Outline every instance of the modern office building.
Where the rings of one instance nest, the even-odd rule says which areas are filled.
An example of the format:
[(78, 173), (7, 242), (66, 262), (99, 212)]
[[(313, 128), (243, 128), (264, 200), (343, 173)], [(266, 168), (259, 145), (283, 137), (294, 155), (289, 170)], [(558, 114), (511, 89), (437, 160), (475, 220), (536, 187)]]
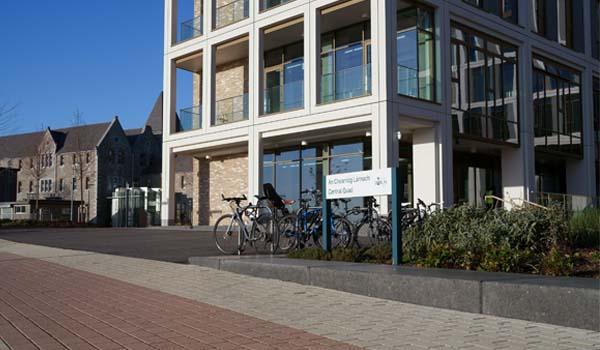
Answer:
[(446, 205), (465, 202), (483, 206), (485, 194), (492, 194), (514, 204), (554, 197), (578, 207), (593, 204), (599, 196), (599, 41), (599, 0), (345, 0), (165, 0), (165, 28), (163, 158), (163, 225), (171, 224), (175, 216), (174, 193), (177, 185), (175, 158), (180, 155), (193, 156), (193, 223), (209, 224), (228, 209), (220, 195), (259, 195), (263, 183), (270, 182), (288, 199), (298, 199), (302, 189), (320, 188), (322, 175), (399, 166), (402, 170), (404, 202), (413, 203), (417, 198)]

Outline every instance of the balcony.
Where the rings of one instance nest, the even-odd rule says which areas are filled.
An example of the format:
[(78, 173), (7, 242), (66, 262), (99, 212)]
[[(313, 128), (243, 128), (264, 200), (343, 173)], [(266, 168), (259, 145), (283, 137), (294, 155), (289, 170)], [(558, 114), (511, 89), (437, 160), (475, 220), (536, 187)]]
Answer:
[(365, 96), (371, 94), (371, 64), (366, 64), (339, 70), (338, 71), (322, 75), (321, 80), (321, 103), (327, 103), (347, 99)]
[(323, 104), (370, 95), (372, 91), (371, 87), (371, 39), (370, 0), (343, 2), (320, 10), (320, 44), (319, 71), (320, 77), (317, 78), (319, 83), (318, 103)]
[(240, 21), (244, 19), (249, 17), (249, 0), (236, 0), (225, 4), (217, 5), (216, 11), (215, 24), (215, 28), (218, 29), (232, 24)]
[(180, 110), (179, 121), (180, 125), (177, 126), (178, 131), (188, 131), (200, 129), (202, 128), (202, 106), (200, 105), (195, 106), (183, 109)]
[(202, 111), (202, 85), (203, 77), (202, 72), (203, 56), (202, 51), (198, 51), (184, 57), (180, 58), (175, 61), (175, 75), (173, 81), (175, 85), (172, 88), (175, 94), (173, 114), (175, 119), (175, 133), (184, 132), (203, 128)]
[(265, 99), (264, 104), (264, 108), (265, 114), (270, 114), (284, 112), (303, 108), (304, 104), (304, 95), (303, 91), (304, 87), (304, 80), (299, 80), (287, 84), (275, 86), (265, 89), (264, 94)]
[(242, 95), (223, 99), (215, 102), (215, 117), (212, 124), (216, 126), (241, 121), (248, 120), (248, 93)]
[(201, 15), (190, 20), (181, 23), (180, 30), (180, 34), (179, 38), (178, 43), (192, 39), (201, 36), (203, 33), (203, 18)]

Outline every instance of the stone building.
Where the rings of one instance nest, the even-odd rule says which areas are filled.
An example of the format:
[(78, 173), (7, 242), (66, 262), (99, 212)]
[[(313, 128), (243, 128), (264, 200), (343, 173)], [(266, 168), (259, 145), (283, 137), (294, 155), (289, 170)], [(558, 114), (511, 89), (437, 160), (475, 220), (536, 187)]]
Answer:
[[(124, 130), (117, 116), (109, 122), (58, 129), (49, 128), (44, 131), (0, 137), (0, 200), (3, 218), (28, 219), (33, 218), (71, 220), (106, 225), (110, 224), (111, 204), (109, 198), (117, 187), (161, 187), (163, 97), (161, 93), (147, 119), (141, 128)], [(191, 224), (193, 201), (192, 157), (180, 156), (177, 160), (176, 208), (177, 214), (176, 223)]]

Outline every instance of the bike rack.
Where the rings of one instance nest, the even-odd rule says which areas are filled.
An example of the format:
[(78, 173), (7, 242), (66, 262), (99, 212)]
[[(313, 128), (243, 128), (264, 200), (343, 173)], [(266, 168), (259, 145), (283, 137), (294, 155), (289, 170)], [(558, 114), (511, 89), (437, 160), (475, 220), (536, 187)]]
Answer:
[[(399, 193), (399, 191), (401, 184), (401, 173), (399, 168), (392, 168), (392, 191), (391, 195), (392, 213), (392, 265), (398, 265), (402, 263), (403, 256), (402, 245), (402, 235), (400, 221), (400, 212), (402, 208), (402, 199)], [(323, 176), (322, 181), (323, 224), (322, 233), (323, 231), (322, 244), (322, 250), (331, 251), (331, 234), (328, 223), (330, 222), (332, 213), (331, 206), (331, 200), (327, 199), (327, 181), (326, 176)]]

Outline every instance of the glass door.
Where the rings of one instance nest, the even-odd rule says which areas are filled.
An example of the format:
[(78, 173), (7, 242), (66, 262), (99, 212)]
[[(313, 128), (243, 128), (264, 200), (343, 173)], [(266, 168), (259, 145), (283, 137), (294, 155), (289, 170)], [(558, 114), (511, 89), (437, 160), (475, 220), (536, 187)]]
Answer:
[(266, 114), (279, 112), (281, 107), (282, 95), (282, 88), (281, 90), (283, 76), (282, 71), (280, 66), (279, 66), (268, 69), (265, 74), (265, 112)]

